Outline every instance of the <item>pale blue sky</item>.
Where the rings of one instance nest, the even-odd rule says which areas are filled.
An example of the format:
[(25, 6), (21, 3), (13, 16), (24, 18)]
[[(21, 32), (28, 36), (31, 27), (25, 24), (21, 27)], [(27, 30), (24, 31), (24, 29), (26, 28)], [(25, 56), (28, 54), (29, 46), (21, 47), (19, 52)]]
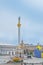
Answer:
[(18, 42), (18, 33), (17, 35), (18, 31), (17, 33), (18, 29), (17, 26), (18, 20), (19, 15), (21, 18), (21, 25), (22, 23), (21, 28), (21, 41), (23, 39), (25, 43), (32, 44), (37, 44), (39, 42), (41, 44), (43, 44), (43, 0), (0, 0), (0, 44), (14, 44), (14, 45), (18, 44), (17, 40)]

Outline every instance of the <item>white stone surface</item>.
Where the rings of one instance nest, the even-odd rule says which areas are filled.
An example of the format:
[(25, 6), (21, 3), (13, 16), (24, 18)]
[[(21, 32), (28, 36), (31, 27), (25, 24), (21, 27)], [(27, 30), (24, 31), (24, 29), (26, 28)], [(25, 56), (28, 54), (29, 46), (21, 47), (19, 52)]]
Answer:
[(23, 62), (26, 63), (42, 63), (43, 62), (43, 58), (30, 58), (32, 59), (28, 58), (26, 59), (24, 59)]

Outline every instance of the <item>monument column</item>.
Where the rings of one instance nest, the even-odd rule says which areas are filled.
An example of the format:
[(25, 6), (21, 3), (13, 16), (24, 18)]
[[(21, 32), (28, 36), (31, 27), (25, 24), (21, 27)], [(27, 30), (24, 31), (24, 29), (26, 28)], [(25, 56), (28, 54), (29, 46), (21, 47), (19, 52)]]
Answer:
[(18, 25), (17, 23), (18, 31), (18, 45), (20, 42), (20, 26), (21, 28), (20, 20), (20, 16), (18, 19)]

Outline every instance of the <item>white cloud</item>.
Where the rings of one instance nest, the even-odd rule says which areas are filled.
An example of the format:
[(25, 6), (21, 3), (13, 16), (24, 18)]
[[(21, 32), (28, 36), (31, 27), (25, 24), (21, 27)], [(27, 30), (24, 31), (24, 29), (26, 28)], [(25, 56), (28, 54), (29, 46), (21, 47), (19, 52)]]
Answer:
[(30, 7), (35, 9), (38, 8), (36, 9), (42, 11), (43, 9), (43, 0), (21, 0), (21, 3), (28, 7)]
[(25, 33), (27, 30), (28, 34), (30, 32), (43, 32), (43, 24), (40, 24), (38, 21), (36, 22), (33, 21), (28, 19), (29, 18), (25, 19), (27, 18), (23, 18), (21, 28), (22, 26), (22, 30), (25, 30)]
[(30, 3), (35, 5), (39, 5), (40, 6), (41, 5), (42, 7), (43, 3), (43, 0), (22, 0), (26, 3)]
[[(21, 40), (24, 39), (24, 41), (29, 42), (30, 41), (31, 44), (31, 42), (37, 44), (38, 41), (39, 43), (39, 40), (42, 45), (43, 38), (42, 39), (43, 35), (43, 24), (38, 23), (38, 22), (39, 21), (35, 22), (31, 20), (25, 18), (25, 17), (23, 18), (22, 19), (21, 32)], [(31, 41), (30, 40), (35, 40), (33, 42)], [(40, 40), (41, 38), (42, 40)]]
[(0, 45), (2, 45), (14, 45), (10, 43), (10, 44), (9, 43), (1, 42), (0, 41)]
[(1, 40), (5, 39), (5, 42), (7, 40), (8, 41), (12, 41), (16, 39), (17, 39), (17, 29), (18, 17), (17, 12), (13, 14), (11, 11), (10, 13), (7, 11), (1, 11), (0, 14), (0, 39), (3, 39)]

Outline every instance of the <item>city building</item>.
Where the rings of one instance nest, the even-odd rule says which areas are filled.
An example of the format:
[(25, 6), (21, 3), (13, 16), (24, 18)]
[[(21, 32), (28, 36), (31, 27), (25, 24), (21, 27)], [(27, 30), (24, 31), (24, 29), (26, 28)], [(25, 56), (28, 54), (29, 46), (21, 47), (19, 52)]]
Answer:
[(0, 45), (0, 55), (11, 55), (9, 56), (15, 55), (16, 47), (17, 46), (9, 45)]

